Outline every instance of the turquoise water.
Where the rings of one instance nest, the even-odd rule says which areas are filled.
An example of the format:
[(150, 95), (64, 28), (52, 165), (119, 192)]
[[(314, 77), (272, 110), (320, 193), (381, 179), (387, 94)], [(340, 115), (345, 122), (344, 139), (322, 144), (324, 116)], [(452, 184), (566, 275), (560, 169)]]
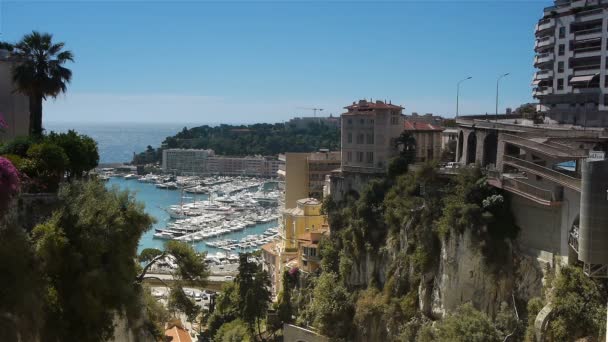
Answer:
[[(118, 177), (112, 177), (107, 183), (107, 187), (117, 187), (122, 190), (128, 190), (134, 192), (137, 200), (141, 202), (145, 205), (145, 211), (157, 220), (152, 229), (145, 233), (140, 240), (139, 248), (139, 252), (145, 248), (155, 248), (162, 249), (166, 240), (156, 239), (153, 238), (154, 228), (164, 228), (171, 219), (167, 213), (162, 209), (172, 205), (180, 203), (181, 192), (177, 190), (165, 190), (156, 188), (154, 184), (138, 182), (137, 180), (128, 180)], [(268, 223), (262, 223), (244, 230), (227, 234), (217, 238), (208, 240), (209, 241), (228, 239), (234, 239), (239, 240), (248, 235), (263, 233), (268, 228), (277, 226), (277, 222), (270, 222)], [(217, 248), (207, 246), (203, 241), (191, 243), (198, 252), (206, 251), (212, 254), (225, 251)], [(208, 197), (205, 195), (196, 195), (196, 200), (203, 200)], [(185, 197), (193, 197), (193, 194), (185, 194)], [(188, 198), (183, 201), (192, 201), (194, 198)]]

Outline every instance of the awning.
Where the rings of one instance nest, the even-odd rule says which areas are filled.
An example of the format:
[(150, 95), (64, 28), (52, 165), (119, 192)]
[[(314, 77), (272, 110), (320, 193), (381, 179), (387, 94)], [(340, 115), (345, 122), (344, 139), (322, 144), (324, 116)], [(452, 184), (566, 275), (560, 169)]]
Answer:
[(543, 81), (541, 80), (533, 80), (532, 85), (537, 85)]
[(595, 75), (588, 75), (580, 76), (576, 76), (570, 79), (570, 84), (591, 82), (590, 81), (597, 75), (593, 74)]

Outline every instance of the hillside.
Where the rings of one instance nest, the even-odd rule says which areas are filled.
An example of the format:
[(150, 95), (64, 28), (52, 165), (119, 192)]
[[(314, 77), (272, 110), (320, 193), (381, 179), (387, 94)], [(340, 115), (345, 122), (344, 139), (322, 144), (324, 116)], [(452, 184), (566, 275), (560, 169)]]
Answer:
[(323, 148), (334, 150), (338, 149), (340, 145), (340, 132), (338, 128), (325, 125), (312, 123), (305, 128), (298, 128), (281, 123), (276, 124), (222, 125), (212, 127), (206, 125), (189, 129), (185, 127), (182, 131), (173, 136), (166, 138), (160, 147), (155, 149), (150, 146), (148, 150), (134, 156), (133, 163), (138, 164), (152, 163), (160, 161), (163, 148), (179, 148), (212, 149), (219, 155), (241, 156), (250, 155), (274, 155), (286, 152), (311, 152)]

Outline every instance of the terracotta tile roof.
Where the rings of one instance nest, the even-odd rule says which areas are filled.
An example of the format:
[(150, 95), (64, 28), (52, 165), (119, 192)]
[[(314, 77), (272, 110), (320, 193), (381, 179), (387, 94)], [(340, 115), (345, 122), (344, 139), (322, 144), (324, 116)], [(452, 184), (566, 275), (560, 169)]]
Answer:
[(172, 342), (192, 342), (192, 340), (190, 336), (187, 331), (177, 326), (172, 327), (172, 328), (165, 331), (165, 336), (173, 337)]
[(405, 121), (404, 124), (404, 128), (405, 130), (414, 131), (443, 131), (443, 128), (438, 126), (433, 125), (428, 123), (411, 121)]
[(273, 255), (278, 255), (278, 253), (276, 250), (276, 244), (278, 244), (274, 241), (263, 245), (262, 246), (261, 248), (266, 252)]

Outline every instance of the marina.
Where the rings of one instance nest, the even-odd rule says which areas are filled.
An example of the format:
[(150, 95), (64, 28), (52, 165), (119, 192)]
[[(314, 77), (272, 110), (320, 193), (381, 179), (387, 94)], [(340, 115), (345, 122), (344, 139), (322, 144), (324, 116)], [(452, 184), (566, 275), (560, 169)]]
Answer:
[[(154, 226), (141, 237), (138, 251), (148, 248), (163, 248), (163, 244), (169, 240), (185, 241), (190, 244), (198, 251), (205, 251), (211, 256), (223, 255), (227, 258), (241, 252), (249, 252), (259, 249), (262, 245), (278, 237), (277, 227), (280, 216), (279, 208), (282, 200), (275, 182), (271, 180), (242, 177), (179, 177), (123, 175), (106, 174), (107, 178), (106, 186), (132, 191), (137, 199), (145, 205), (145, 211), (156, 219)], [(166, 186), (157, 186), (172, 183)]]

